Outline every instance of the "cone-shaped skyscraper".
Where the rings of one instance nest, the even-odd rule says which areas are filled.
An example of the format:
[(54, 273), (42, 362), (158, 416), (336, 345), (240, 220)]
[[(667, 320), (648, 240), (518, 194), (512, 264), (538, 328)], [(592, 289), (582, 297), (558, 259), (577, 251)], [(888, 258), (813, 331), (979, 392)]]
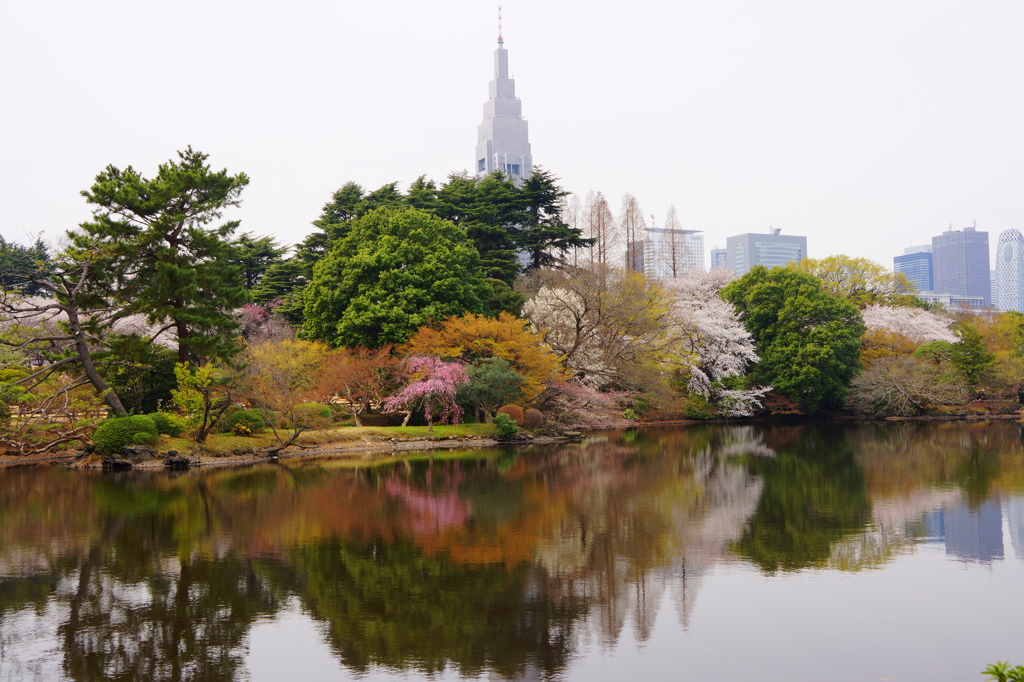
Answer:
[(498, 46), (495, 52), (495, 78), (489, 83), (489, 100), (485, 103), (483, 120), (478, 129), (478, 143), (476, 149), (476, 177), (483, 177), (498, 169), (516, 180), (520, 180), (531, 176), (533, 164), (530, 145), (528, 139), (528, 123), (522, 116), (522, 103), (515, 95), (515, 82), (509, 77), (508, 64), (508, 52), (504, 47), (501, 32), (499, 7), (499, 25)]

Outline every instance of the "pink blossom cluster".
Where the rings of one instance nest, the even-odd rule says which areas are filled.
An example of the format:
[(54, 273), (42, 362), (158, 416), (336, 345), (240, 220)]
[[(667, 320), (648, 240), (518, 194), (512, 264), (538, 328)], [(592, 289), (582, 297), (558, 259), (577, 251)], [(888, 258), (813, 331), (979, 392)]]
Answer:
[(406, 360), (405, 369), (411, 379), (399, 392), (384, 400), (384, 412), (401, 412), (421, 406), (429, 425), (435, 418), (442, 423), (457, 424), (465, 411), (456, 403), (456, 393), (459, 386), (470, 381), (463, 364), (456, 362), (447, 363), (435, 357), (413, 356)]

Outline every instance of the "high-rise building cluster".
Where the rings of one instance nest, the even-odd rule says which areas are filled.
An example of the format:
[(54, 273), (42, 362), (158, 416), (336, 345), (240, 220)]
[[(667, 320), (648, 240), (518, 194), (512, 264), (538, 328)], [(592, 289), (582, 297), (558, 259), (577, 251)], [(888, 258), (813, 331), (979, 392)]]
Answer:
[[(903, 274), (914, 284), (923, 300), (955, 308), (967, 305), (976, 308), (992, 306), (1004, 311), (1024, 311), (1024, 236), (1015, 228), (1002, 232), (998, 239), (995, 267), (990, 269), (988, 233), (971, 226), (956, 231), (952, 226), (926, 244), (910, 247), (894, 258), (894, 272)], [(526, 180), (534, 169), (527, 122), (522, 115), (522, 104), (515, 94), (515, 81), (509, 77), (508, 53), (504, 46), (499, 12), (498, 45), (494, 55), (494, 78), (489, 85), (489, 97), (483, 108), (483, 121), (479, 124), (475, 163), (476, 176), (481, 178), (500, 170), (518, 183)], [(674, 227), (645, 226), (643, 236), (629, 242), (626, 267), (658, 280), (680, 276), (690, 269), (704, 269), (704, 239), (701, 231)], [(741, 277), (757, 264), (769, 267), (781, 266), (807, 258), (807, 237), (782, 234), (780, 229), (770, 228), (767, 232), (739, 234), (727, 238), (725, 248), (712, 248), (710, 254), (710, 268), (726, 268)]]
[(958, 230), (951, 228), (932, 238), (931, 244), (906, 248), (905, 253), (894, 258), (894, 271), (905, 275), (917, 288), (921, 299), (933, 303), (940, 303), (949, 308), (968, 306), (975, 308), (992, 307), (1004, 311), (1024, 311), (1024, 236), (1016, 229), (1004, 230), (998, 237), (994, 267), (990, 267), (989, 234), (972, 226)]

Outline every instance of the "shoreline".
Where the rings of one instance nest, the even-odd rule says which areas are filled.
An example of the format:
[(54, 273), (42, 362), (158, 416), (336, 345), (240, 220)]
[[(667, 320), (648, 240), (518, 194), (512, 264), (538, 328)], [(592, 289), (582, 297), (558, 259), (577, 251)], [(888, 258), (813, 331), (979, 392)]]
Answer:
[[(571, 431), (581, 436), (537, 436), (521, 440), (505, 441), (484, 437), (428, 439), (342, 441), (336, 441), (313, 446), (290, 446), (274, 456), (257, 453), (235, 454), (228, 453), (220, 456), (202, 455), (189, 457), (189, 468), (200, 468), (240, 466), (291, 459), (331, 458), (355, 462), (397, 458), (403, 453), (444, 450), (485, 448), (489, 447), (564, 444), (581, 442), (584, 433)], [(103, 456), (69, 453), (20, 456), (0, 455), (0, 469), (39, 465), (61, 466), (81, 470), (103, 470)], [(152, 471), (169, 470), (161, 456), (132, 464), (131, 469)]]
[[(708, 424), (790, 424), (794, 422), (945, 422), (960, 421), (971, 422), (1024, 420), (1024, 414), (970, 414), (962, 415), (932, 415), (869, 417), (849, 415), (816, 416), (812, 415), (780, 415), (739, 419), (722, 419), (700, 420), (684, 419), (660, 421), (636, 422), (628, 426), (592, 425), (565, 433), (578, 435), (553, 436), (543, 435), (520, 440), (504, 441), (489, 437), (451, 437), (436, 440), (425, 437), (398, 440), (392, 439), (352, 441), (335, 441), (312, 446), (291, 446), (274, 456), (257, 453), (190, 456), (190, 468), (240, 466), (291, 459), (333, 458), (354, 463), (385, 459), (400, 459), (403, 453), (443, 450), (497, 447), (562, 444), (580, 442), (587, 433), (617, 429)], [(83, 470), (102, 470), (102, 457), (74, 451), (69, 453), (29, 455), (0, 455), (0, 469), (40, 465), (61, 466)], [(168, 469), (161, 456), (149, 460), (133, 463), (131, 469), (154, 471)]]

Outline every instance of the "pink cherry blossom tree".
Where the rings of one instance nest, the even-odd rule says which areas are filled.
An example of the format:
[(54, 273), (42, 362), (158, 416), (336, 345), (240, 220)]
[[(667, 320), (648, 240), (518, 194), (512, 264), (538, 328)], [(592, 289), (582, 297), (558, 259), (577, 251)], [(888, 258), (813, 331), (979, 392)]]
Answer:
[(455, 362), (447, 363), (435, 357), (413, 356), (406, 360), (405, 369), (410, 380), (400, 391), (385, 400), (383, 406), (385, 412), (406, 412), (406, 417), (403, 425), (407, 423), (413, 409), (419, 407), (423, 408), (429, 431), (433, 431), (432, 425), (436, 416), (441, 423), (457, 424), (465, 411), (456, 403), (456, 392), (459, 386), (470, 381), (463, 364)]

